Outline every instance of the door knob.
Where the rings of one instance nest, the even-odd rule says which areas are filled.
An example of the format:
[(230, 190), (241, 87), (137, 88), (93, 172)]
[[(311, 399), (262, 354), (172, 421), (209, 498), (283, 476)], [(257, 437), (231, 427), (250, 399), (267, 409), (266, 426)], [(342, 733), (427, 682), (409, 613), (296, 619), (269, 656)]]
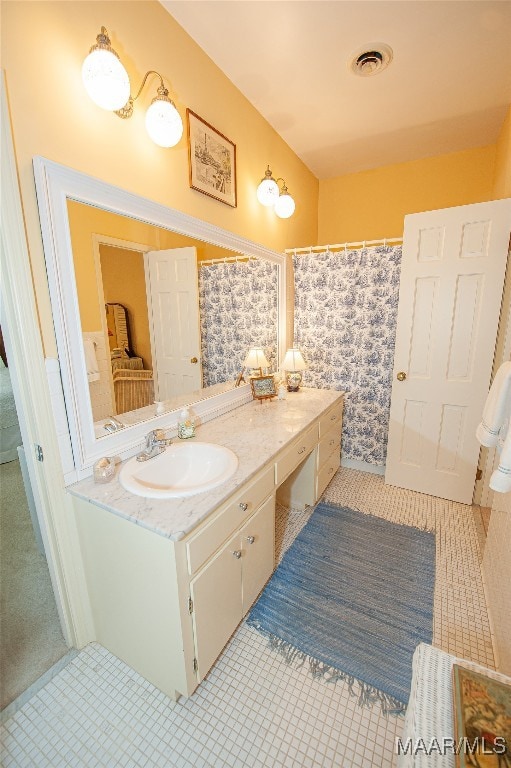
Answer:
[(193, 364), (197, 364), (198, 362), (198, 358), (196, 357), (192, 357), (190, 361)]
[(407, 378), (407, 374), (405, 372), (401, 371), (397, 373), (397, 380), (401, 382), (405, 380)]

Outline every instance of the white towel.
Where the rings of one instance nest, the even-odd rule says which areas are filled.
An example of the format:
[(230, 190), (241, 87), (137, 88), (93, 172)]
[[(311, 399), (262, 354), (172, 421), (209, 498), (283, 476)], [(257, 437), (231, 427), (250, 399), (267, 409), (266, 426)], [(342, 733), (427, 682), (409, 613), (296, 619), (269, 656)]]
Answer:
[[(511, 407), (511, 361), (507, 361), (500, 366), (495, 376), (488, 395), (483, 411), (482, 421), (477, 428), (476, 433), (477, 438), (482, 445), (488, 447), (493, 447), (497, 445), (499, 441), (499, 435), (506, 424)], [(500, 435), (501, 439), (505, 439), (505, 435)]]
[(507, 433), (502, 448), (499, 459), (499, 463), (497, 469), (492, 473), (489, 484), (490, 488), (501, 493), (506, 493), (511, 491), (511, 426), (508, 426)]
[(86, 368), (88, 381), (92, 382), (100, 380), (99, 368), (96, 355), (94, 341), (90, 338), (84, 338), (83, 341), (84, 345)]

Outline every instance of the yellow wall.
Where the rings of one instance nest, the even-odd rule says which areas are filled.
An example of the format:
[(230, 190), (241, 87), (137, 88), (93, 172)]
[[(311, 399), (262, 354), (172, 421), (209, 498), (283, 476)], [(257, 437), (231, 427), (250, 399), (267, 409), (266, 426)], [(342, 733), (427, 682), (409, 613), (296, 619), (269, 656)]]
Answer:
[(318, 244), (349, 242), (402, 236), (405, 214), (485, 201), (493, 198), (493, 180), (495, 160), (495, 145), (415, 161), (392, 165), (358, 173), (320, 181), (318, 220)]
[[(1, 2), (2, 28), (2, 64), (5, 74), (33, 272), (46, 352), (56, 354), (32, 172), (32, 157), (38, 154), (192, 215), (279, 251), (296, 243), (317, 242), (318, 181), (263, 118), (156, 0), (99, 2), (69, 0), (65, 2), (5, 2)], [(232, 208), (189, 188), (186, 134), (174, 149), (160, 149), (148, 138), (144, 125), (144, 112), (153, 97), (154, 81), (136, 103), (134, 118), (124, 121), (92, 104), (81, 84), (81, 64), (102, 25), (106, 26), (131, 79), (133, 92), (138, 87), (146, 70), (155, 69), (163, 75), (184, 122), (187, 106), (236, 143), (238, 208)], [(256, 201), (255, 190), (269, 162), (276, 175), (284, 177), (297, 205), (294, 217), (284, 221)]]
[(493, 197), (496, 199), (511, 197), (511, 104), (509, 109), (498, 139), (496, 147), (496, 154), (495, 171), (493, 191)]

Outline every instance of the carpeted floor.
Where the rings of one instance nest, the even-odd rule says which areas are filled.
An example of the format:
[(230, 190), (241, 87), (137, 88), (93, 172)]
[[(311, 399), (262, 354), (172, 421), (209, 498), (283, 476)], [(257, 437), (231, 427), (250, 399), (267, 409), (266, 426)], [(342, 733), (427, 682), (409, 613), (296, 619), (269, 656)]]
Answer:
[(4, 708), (68, 652), (61, 630), (46, 560), (37, 550), (18, 460), (0, 465), (0, 558), (1, 612), (0, 635), (1, 642), (0, 667), (0, 710)]

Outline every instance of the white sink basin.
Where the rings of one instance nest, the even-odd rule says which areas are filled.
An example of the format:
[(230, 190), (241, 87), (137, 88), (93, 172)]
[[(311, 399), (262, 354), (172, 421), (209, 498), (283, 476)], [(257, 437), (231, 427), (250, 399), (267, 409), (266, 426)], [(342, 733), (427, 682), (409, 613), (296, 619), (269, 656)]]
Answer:
[(162, 454), (141, 463), (134, 457), (126, 462), (119, 473), (119, 481), (125, 489), (137, 495), (149, 498), (182, 498), (208, 491), (222, 484), (234, 474), (238, 465), (238, 458), (230, 449), (216, 444), (199, 442), (177, 443), (170, 445)]

